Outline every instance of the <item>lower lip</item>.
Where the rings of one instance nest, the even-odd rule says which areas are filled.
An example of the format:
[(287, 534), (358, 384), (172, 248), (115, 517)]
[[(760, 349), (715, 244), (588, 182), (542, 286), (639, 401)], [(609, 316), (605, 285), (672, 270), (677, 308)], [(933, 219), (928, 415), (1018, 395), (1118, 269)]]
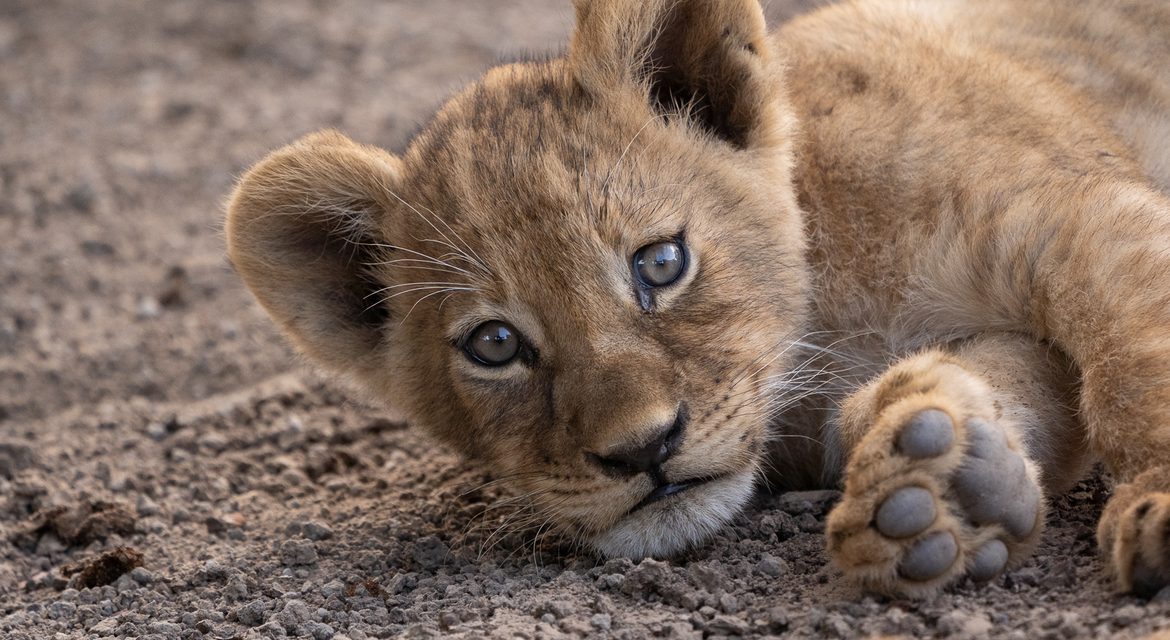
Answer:
[(676, 483), (670, 483), (657, 487), (641, 501), (630, 510), (630, 514), (652, 504), (683, 492), (694, 487), (710, 482), (713, 479), (700, 479), (692, 480)]

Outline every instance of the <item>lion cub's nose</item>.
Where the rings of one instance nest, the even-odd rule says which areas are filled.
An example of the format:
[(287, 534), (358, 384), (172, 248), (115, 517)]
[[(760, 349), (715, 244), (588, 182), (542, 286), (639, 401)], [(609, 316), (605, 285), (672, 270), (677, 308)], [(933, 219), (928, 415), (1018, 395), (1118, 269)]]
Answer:
[(585, 455), (587, 460), (599, 467), (608, 475), (620, 477), (636, 475), (642, 473), (658, 474), (660, 468), (677, 450), (682, 441), (685, 429), (686, 417), (684, 412), (679, 411), (673, 422), (659, 429), (656, 434), (647, 442), (631, 445), (620, 445), (603, 456), (587, 451)]

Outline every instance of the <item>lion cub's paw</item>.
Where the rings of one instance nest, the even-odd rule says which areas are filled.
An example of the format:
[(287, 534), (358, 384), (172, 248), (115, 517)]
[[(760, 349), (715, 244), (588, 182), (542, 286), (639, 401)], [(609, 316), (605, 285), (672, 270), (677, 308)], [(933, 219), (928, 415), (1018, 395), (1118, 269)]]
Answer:
[(928, 594), (966, 575), (977, 581), (987, 581), (999, 575), (1013, 561), (1028, 555), (1041, 535), (1045, 506), (1036, 473), (1013, 434), (993, 421), (978, 416), (956, 415), (937, 408), (915, 407), (914, 397), (889, 407), (855, 450), (847, 467), (844, 497), (828, 518), (829, 552), (848, 577), (875, 591), (913, 595)]
[(1162, 468), (1149, 471), (1137, 477), (1134, 482), (1118, 487), (1103, 514), (1098, 532), (1101, 549), (1107, 554), (1110, 566), (1121, 587), (1140, 596), (1152, 596), (1170, 584), (1170, 469)]

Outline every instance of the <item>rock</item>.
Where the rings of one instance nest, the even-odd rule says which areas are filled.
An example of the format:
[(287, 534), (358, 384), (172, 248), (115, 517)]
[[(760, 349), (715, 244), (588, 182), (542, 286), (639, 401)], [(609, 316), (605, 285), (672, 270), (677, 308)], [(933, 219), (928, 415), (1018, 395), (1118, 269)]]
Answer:
[(259, 599), (255, 599), (237, 609), (235, 613), (237, 621), (241, 624), (248, 627), (256, 627), (264, 623), (267, 619), (267, 609), (264, 602)]
[(551, 614), (556, 621), (570, 616), (574, 613), (575, 608), (570, 602), (562, 600), (555, 600), (543, 603), (537, 607), (534, 613), (536, 617), (540, 617), (545, 614)]
[(449, 631), (453, 628), (459, 625), (461, 621), (457, 615), (451, 612), (443, 612), (439, 617), (440, 628), (444, 631)]
[(973, 613), (965, 611), (955, 610), (943, 614), (939, 619), (937, 625), (938, 630), (944, 634), (964, 638), (985, 638), (992, 628), (990, 620), (982, 613)]
[(659, 592), (667, 585), (671, 578), (671, 573), (669, 564), (650, 558), (642, 560), (639, 564), (629, 571), (621, 587), (622, 591), (632, 595), (642, 595)]
[(142, 493), (137, 496), (135, 509), (140, 517), (147, 517), (157, 515), (160, 513), (160, 506), (150, 498)]
[(731, 614), (737, 613), (740, 609), (738, 601), (731, 593), (725, 593), (719, 597), (719, 602), (720, 608), (724, 613)]
[(826, 615), (824, 619), (819, 626), (822, 632), (828, 637), (845, 638), (851, 638), (854, 634), (853, 630), (856, 625), (853, 620), (839, 613), (834, 612)]
[(785, 562), (766, 553), (756, 565), (756, 571), (764, 575), (771, 577), (780, 577), (788, 572), (788, 567)]
[(205, 518), (204, 523), (209, 534), (216, 535), (221, 535), (232, 530), (239, 529), (246, 523), (243, 515), (239, 513), (232, 513), (221, 516), (212, 515)]
[(332, 538), (334, 534), (333, 530), (326, 524), (316, 521), (310, 521), (305, 523), (302, 530), (305, 537), (314, 541), (326, 540)]
[(89, 628), (90, 635), (106, 636), (113, 635), (116, 631), (118, 627), (118, 620), (112, 617), (108, 617), (98, 622)]
[(335, 630), (330, 625), (319, 622), (309, 622), (306, 626), (310, 635), (311, 635), (314, 640), (333, 640), (335, 637)]
[(449, 547), (434, 535), (422, 537), (416, 541), (412, 552), (412, 556), (415, 562), (424, 569), (433, 570), (444, 564), (450, 554)]
[(1114, 624), (1123, 627), (1129, 626), (1145, 618), (1145, 613), (1143, 608), (1135, 605), (1126, 605), (1116, 610), (1113, 616), (1113, 620)]
[(1020, 584), (1035, 587), (1042, 583), (1042, 573), (1037, 567), (1026, 567), (1013, 572), (1008, 577), (1014, 582)]
[(768, 626), (769, 631), (773, 633), (780, 633), (786, 631), (789, 626), (789, 618), (787, 613), (782, 607), (773, 607), (766, 610), (764, 618)]
[(840, 492), (833, 490), (815, 490), (813, 491), (794, 491), (781, 494), (778, 498), (778, 507), (785, 512), (798, 515), (807, 513), (814, 514), (824, 513), (828, 507), (837, 501), (840, 497)]
[(21, 471), (28, 469), (36, 464), (37, 458), (32, 448), (27, 444), (15, 442), (0, 441), (0, 477), (11, 480)]
[(723, 615), (718, 615), (708, 622), (706, 631), (711, 634), (717, 634), (731, 636), (746, 636), (750, 629), (747, 623), (739, 618)]
[(239, 575), (235, 575), (228, 579), (223, 591), (223, 596), (230, 601), (237, 601), (247, 597), (248, 593), (247, 585), (244, 579)]
[(171, 622), (159, 621), (149, 623), (147, 628), (149, 632), (158, 634), (168, 639), (174, 638), (178, 638), (182, 630), (181, 626)]
[(289, 566), (294, 566), (311, 565), (316, 563), (318, 559), (318, 555), (313, 542), (306, 540), (289, 540), (281, 545), (280, 555), (282, 564)]
[(703, 562), (697, 562), (690, 565), (687, 569), (688, 577), (693, 585), (710, 593), (716, 593), (725, 589), (729, 582), (728, 576), (722, 569), (711, 563)]
[(48, 617), (55, 620), (67, 620), (72, 619), (78, 606), (70, 602), (58, 601), (51, 603), (48, 607)]
[(310, 620), (312, 616), (307, 605), (301, 600), (294, 599), (286, 602), (282, 610), (274, 616), (274, 620), (282, 625), (287, 633), (295, 635), (301, 635), (301, 629), (302, 625)]

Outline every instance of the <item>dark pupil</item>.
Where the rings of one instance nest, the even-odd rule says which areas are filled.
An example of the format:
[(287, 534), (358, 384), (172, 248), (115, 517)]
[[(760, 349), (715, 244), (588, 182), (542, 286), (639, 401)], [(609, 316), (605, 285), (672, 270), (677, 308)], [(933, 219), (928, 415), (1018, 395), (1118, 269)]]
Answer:
[(679, 277), (682, 267), (682, 250), (676, 243), (668, 242), (648, 246), (641, 251), (637, 261), (638, 273), (644, 283), (653, 286), (661, 286), (671, 283)]
[(487, 364), (503, 364), (511, 360), (516, 354), (518, 350), (518, 340), (509, 326), (501, 322), (494, 321), (486, 323), (477, 330), (470, 348), (477, 358)]

